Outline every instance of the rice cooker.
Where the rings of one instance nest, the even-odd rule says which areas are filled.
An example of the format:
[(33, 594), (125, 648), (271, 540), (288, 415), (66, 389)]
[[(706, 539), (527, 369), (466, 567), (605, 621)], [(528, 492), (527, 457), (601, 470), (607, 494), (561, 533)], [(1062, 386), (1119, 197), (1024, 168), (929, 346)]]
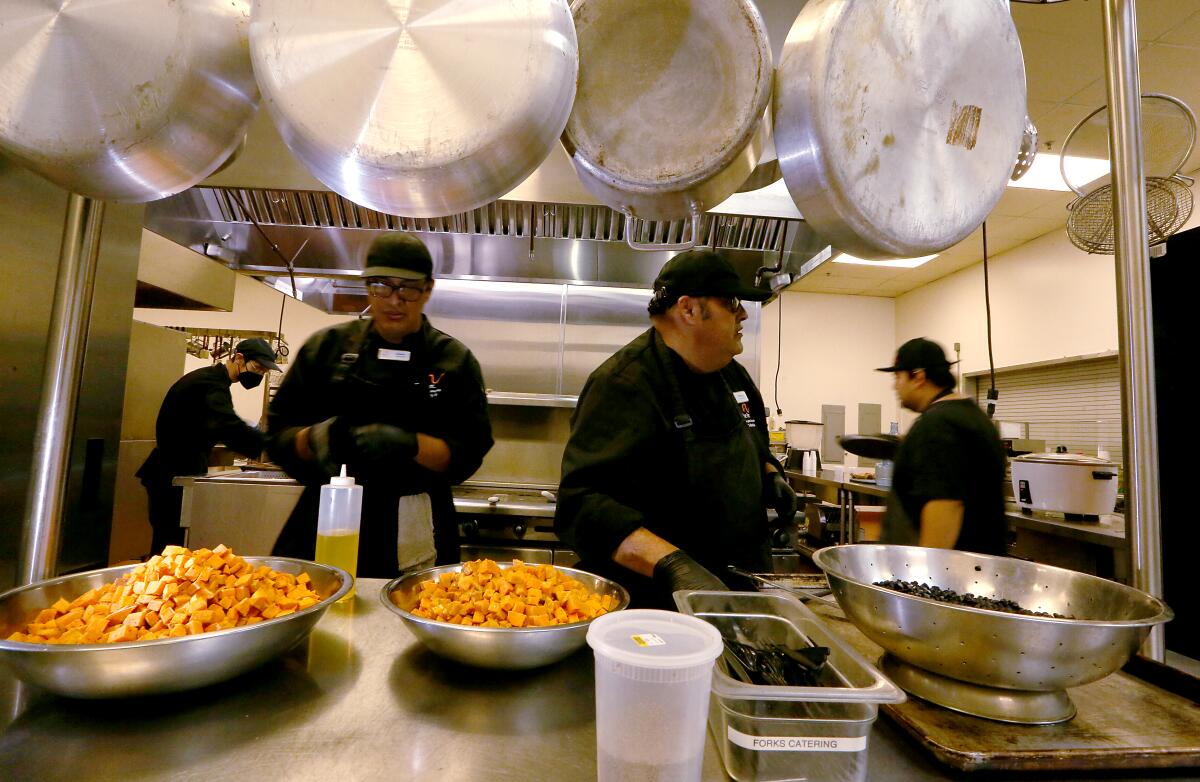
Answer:
[(1023, 509), (1060, 512), (1070, 515), (1096, 517), (1114, 512), (1118, 488), (1118, 472), (1116, 464), (1106, 459), (1079, 454), (1065, 453), (1032, 453), (1013, 458), (1011, 462), (1012, 481), (1014, 496)]

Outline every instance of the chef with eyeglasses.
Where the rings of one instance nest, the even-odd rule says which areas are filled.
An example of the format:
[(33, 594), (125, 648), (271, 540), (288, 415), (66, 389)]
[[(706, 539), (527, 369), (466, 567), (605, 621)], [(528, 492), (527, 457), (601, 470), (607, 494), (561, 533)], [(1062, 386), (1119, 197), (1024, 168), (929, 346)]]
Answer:
[(305, 490), (275, 544), (273, 554), (310, 559), (314, 557), (320, 487), (344, 465), (364, 488), (357, 576), (386, 578), (431, 565), (460, 561), (451, 487), (472, 476), (493, 444), (483, 377), (478, 361), (463, 343), (432, 326), (423, 311), (434, 288), (432, 256), (421, 240), (412, 234), (388, 232), (370, 244), (363, 273), (369, 298), (370, 317), (324, 329), (307, 340), (276, 393), (268, 412), (268, 452), (290, 475), (305, 484)]
[(660, 270), (648, 308), (651, 327), (593, 371), (580, 395), (563, 458), (555, 530), (583, 558), (580, 567), (620, 582), (630, 590), (635, 606), (673, 608), (672, 593), (680, 589), (752, 588), (729, 572), (729, 565), (752, 571), (769, 570), (768, 506), (786, 522), (795, 515), (796, 498), (778, 461), (770, 454), (764, 403), (749, 373), (733, 359), (743, 351), (741, 325), (748, 315), (741, 300), (764, 301), (770, 292), (744, 284), (724, 256), (709, 250), (693, 250), (674, 257)]

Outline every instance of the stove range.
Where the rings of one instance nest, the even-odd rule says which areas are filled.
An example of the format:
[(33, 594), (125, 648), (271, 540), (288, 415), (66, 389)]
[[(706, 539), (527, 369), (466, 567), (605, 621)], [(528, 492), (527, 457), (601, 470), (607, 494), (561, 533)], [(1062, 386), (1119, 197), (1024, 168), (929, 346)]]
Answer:
[(469, 482), (454, 488), (453, 493), (459, 528), (460, 553), (464, 561), (486, 557), (502, 562), (516, 558), (527, 562), (573, 566), (579, 558), (560, 541), (554, 532), (553, 521), (556, 505), (556, 486), (521, 484), (494, 484)]

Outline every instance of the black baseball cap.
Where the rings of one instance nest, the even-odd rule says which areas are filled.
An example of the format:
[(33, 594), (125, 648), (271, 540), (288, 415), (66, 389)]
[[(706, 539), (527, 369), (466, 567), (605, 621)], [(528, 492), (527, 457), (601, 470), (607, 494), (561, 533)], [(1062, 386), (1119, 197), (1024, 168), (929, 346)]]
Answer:
[(432, 279), (433, 264), (430, 252), (421, 240), (413, 234), (393, 232), (382, 235), (373, 241), (368, 250), (362, 274), (363, 278), (378, 277), (388, 277), (406, 279)]
[(239, 342), (235, 348), (235, 353), (240, 353), (247, 361), (252, 360), (271, 370), (280, 371), (280, 367), (275, 362), (276, 355), (267, 341), (261, 338), (251, 338)]
[(654, 282), (654, 299), (673, 302), (682, 296), (705, 296), (736, 297), (743, 300), (761, 302), (769, 298), (772, 292), (743, 283), (733, 266), (719, 253), (709, 250), (691, 250), (675, 256), (663, 266)]
[(925, 338), (914, 338), (902, 344), (898, 349), (892, 366), (878, 368), (877, 371), (885, 372), (908, 371), (919, 369), (929, 369), (939, 367), (947, 367), (958, 362), (952, 362), (947, 359), (941, 346), (937, 343)]

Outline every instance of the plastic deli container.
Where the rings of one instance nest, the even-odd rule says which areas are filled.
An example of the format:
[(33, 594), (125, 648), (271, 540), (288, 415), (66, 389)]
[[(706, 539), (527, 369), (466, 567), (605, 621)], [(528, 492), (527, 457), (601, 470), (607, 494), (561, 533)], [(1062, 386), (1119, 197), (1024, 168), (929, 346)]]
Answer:
[(586, 637), (595, 654), (596, 731), (598, 781), (602, 782), (692, 782), (700, 779), (705, 741), (705, 710), (709, 697), (714, 660), (724, 651), (721, 636), (713, 626), (698, 619), (668, 611), (648, 610), (626, 610), (604, 615), (590, 624)]
[(748, 684), (729, 676), (720, 660), (714, 668), (708, 721), (728, 775), (739, 782), (771, 782), (802, 779), (817, 782), (867, 780), (868, 737), (881, 703), (903, 703), (906, 695), (820, 621), (818, 617), (794, 597), (773, 593), (680, 591), (674, 596), (681, 613), (705, 620), (733, 641), (789, 644), (795, 648), (814, 645), (831, 649), (823, 674), (825, 686), (767, 686)]

